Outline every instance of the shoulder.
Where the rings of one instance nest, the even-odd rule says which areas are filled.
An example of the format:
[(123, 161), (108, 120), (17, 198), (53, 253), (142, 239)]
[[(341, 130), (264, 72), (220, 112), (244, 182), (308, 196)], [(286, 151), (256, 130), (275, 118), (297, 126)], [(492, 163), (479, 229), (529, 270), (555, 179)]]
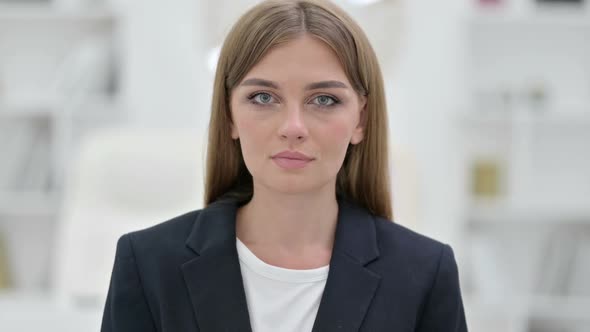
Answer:
[(379, 258), (366, 267), (382, 277), (381, 289), (383, 294), (390, 294), (395, 293), (404, 303), (413, 304), (413, 308), (420, 308), (415, 314), (424, 310), (429, 302), (435, 306), (442, 302), (441, 307), (447, 306), (460, 307), (461, 299), (458, 270), (453, 250), (449, 245), (409, 229), (384, 218), (374, 217), (379, 254)]
[(453, 269), (456, 265), (452, 248), (447, 244), (440, 241), (419, 233), (401, 225), (384, 218), (378, 217), (374, 217), (378, 247), (380, 254), (379, 265), (388, 271), (398, 273), (405, 271), (411, 276), (415, 277), (419, 275), (426, 277), (425, 281), (438, 274), (441, 267)]
[(466, 323), (458, 271), (453, 249), (449, 245), (423, 235), (383, 218), (375, 218), (381, 256), (376, 263), (377, 269), (383, 277), (382, 289), (384, 294), (394, 293), (406, 304), (413, 304), (416, 309), (411, 315), (416, 318), (416, 331), (458, 331), (467, 332)]
[(440, 253), (443, 248), (447, 246), (445, 243), (422, 234), (408, 228), (385, 218), (376, 216), (374, 219), (379, 244), (381, 250), (389, 251), (390, 250), (399, 250), (404, 252), (407, 254), (416, 253), (420, 253), (429, 255), (435, 253)]
[(170, 254), (183, 252), (187, 250), (185, 243), (198, 217), (202, 210), (194, 210), (170, 218), (150, 227), (130, 232), (123, 235), (119, 238), (117, 246), (120, 255), (131, 252), (135, 256), (142, 256), (147, 255), (153, 258), (164, 256), (169, 256)]

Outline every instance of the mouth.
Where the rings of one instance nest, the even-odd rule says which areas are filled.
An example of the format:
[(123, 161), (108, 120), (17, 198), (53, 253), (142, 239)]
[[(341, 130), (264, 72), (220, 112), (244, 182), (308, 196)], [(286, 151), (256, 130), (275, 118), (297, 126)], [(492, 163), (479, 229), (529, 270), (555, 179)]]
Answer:
[(281, 152), (276, 154), (272, 156), (273, 159), (277, 158), (281, 158), (295, 160), (310, 161), (315, 159), (303, 153), (296, 151), (283, 151)]
[(297, 151), (283, 151), (272, 156), (272, 160), (280, 167), (286, 169), (297, 169), (305, 167), (305, 166), (315, 159)]

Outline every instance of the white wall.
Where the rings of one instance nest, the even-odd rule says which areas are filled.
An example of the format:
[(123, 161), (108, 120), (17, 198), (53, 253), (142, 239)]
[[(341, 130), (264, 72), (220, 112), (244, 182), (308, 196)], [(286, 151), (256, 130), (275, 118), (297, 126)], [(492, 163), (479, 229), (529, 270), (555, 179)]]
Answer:
[(118, 4), (119, 9), (125, 17), (126, 23), (123, 28), (124, 62), (122, 66), (124, 79), (123, 88), (131, 121), (134, 125), (164, 127), (186, 126), (200, 128), (207, 122), (209, 109), (207, 77), (204, 54), (196, 51), (202, 42), (202, 34), (207, 32), (201, 30), (196, 17), (198, 2), (189, 0), (177, 0), (173, 5), (158, 1), (129, 0)]
[(401, 50), (398, 65), (385, 75), (393, 80), (388, 85), (388, 92), (393, 140), (410, 147), (415, 151), (418, 163), (419, 185), (419, 230), (444, 241), (454, 242), (455, 229), (460, 219), (462, 204), (461, 195), (462, 189), (459, 185), (462, 181), (461, 167), (458, 163), (459, 153), (455, 140), (454, 123), (453, 115), (458, 111), (464, 101), (464, 73), (463, 68), (464, 48), (459, 17), (464, 13), (464, 2), (459, 0), (447, 1), (412, 0), (404, 2), (405, 12)]

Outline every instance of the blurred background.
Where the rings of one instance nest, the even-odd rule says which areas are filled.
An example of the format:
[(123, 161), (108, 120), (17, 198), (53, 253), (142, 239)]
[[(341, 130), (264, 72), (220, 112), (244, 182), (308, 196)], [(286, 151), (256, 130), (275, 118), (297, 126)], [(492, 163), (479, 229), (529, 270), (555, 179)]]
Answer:
[[(386, 84), (392, 147), (395, 222), (450, 244), (456, 253), (470, 332), (590, 331), (590, 5), (583, 0), (337, 0), (364, 28), (380, 59)], [(179, 214), (202, 207), (203, 160), (214, 69), (220, 44), (235, 19), (257, 0), (175, 0), (0, 0), (0, 331), (98, 331), (117, 239), (123, 233), (156, 224)]]

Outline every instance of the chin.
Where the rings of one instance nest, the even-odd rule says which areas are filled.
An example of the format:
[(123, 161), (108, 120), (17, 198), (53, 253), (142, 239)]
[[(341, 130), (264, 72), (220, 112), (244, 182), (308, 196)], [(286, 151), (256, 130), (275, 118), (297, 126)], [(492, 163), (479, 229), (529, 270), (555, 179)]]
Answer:
[(304, 179), (300, 177), (287, 178), (279, 176), (280, 177), (267, 177), (264, 182), (264, 185), (269, 189), (277, 193), (294, 195), (298, 194), (302, 194), (320, 191), (324, 187), (329, 184), (329, 182), (323, 181), (319, 181), (319, 179), (315, 179), (308, 177)]
[(331, 174), (324, 172), (319, 172), (319, 169), (309, 169), (303, 172), (294, 172), (292, 173), (287, 171), (274, 169), (277, 166), (273, 165), (270, 169), (265, 167), (256, 169), (255, 172), (251, 172), (254, 178), (254, 182), (263, 187), (268, 191), (291, 195), (302, 194), (320, 191), (327, 186), (335, 186), (336, 177), (337, 173)]
[(304, 181), (283, 181), (279, 180), (267, 186), (274, 191), (284, 194), (298, 194), (305, 193), (315, 190), (314, 186), (309, 184)]

